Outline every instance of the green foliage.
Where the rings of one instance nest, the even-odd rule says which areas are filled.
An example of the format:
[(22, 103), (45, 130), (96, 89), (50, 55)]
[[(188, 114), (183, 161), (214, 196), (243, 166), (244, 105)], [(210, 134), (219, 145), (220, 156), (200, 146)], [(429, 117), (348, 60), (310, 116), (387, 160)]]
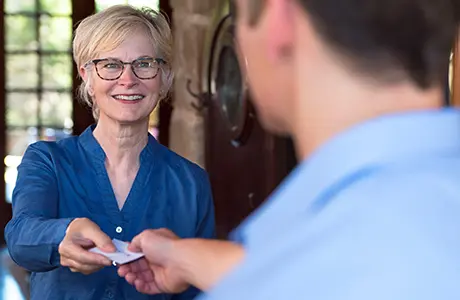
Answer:
[[(5, 26), (6, 72), (6, 85), (7, 91), (13, 89), (68, 89), (67, 93), (61, 94), (50, 92), (42, 94), (42, 101), (40, 108), (40, 115), (41, 123), (52, 126), (64, 127), (64, 122), (71, 117), (72, 103), (71, 95), (72, 79), (72, 59), (71, 55), (72, 21), (71, 16), (72, 0), (40, 0), (37, 8), (34, 0), (5, 0)], [(12, 93), (7, 95), (7, 126), (37, 126), (38, 95), (35, 91), (30, 93)], [(143, 6), (158, 7), (159, 0), (96, 0), (97, 11), (116, 4), (129, 4), (139, 7)], [(35, 13), (41, 13), (38, 20)], [(22, 54), (14, 54), (19, 50)], [(41, 81), (38, 75), (41, 71)]]
[[(40, 0), (39, 7), (35, 7), (35, 0), (5, 0), (6, 46), (6, 83), (7, 90), (28, 88), (37, 90), (42, 88), (53, 89), (68, 89), (68, 93), (60, 94), (46, 91), (41, 94), (40, 113), (41, 123), (45, 125), (64, 127), (65, 120), (71, 117), (72, 101), (70, 94), (72, 83), (72, 60), (70, 51), (72, 33), (71, 0)], [(7, 98), (7, 126), (38, 126), (37, 112), (39, 95), (35, 92), (29, 93), (8, 93)], [(42, 12), (38, 19), (33, 13)], [(27, 52), (15, 55), (15, 51)], [(37, 51), (45, 51), (40, 57)], [(39, 78), (39, 72), (41, 72), (41, 82)]]

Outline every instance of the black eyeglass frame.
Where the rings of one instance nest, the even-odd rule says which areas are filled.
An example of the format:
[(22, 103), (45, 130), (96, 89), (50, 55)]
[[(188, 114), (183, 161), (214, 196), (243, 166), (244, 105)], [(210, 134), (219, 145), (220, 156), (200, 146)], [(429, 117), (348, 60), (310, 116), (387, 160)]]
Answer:
[[(131, 65), (131, 68), (133, 72), (136, 77), (142, 80), (147, 80), (154, 79), (158, 74), (161, 67), (161, 65), (167, 65), (167, 63), (164, 59), (160, 58), (154, 58), (153, 61), (157, 63), (159, 66), (157, 71), (154, 76), (148, 77), (141, 77), (136, 73), (135, 68), (132, 67), (134, 63), (140, 61), (153, 59), (150, 57), (142, 57), (134, 60), (130, 62), (123, 62), (122, 60), (114, 58), (107, 58), (95, 59), (90, 61), (85, 65), (92, 64), (95, 66), (95, 67), (97, 75), (103, 80), (110, 81), (118, 80), (121, 77), (125, 70), (125, 65)], [(120, 73), (116, 78), (110, 79), (103, 78), (100, 74), (97, 65), (99, 62), (106, 61), (111, 61), (109, 60), (120, 62), (122, 66), (122, 69)]]

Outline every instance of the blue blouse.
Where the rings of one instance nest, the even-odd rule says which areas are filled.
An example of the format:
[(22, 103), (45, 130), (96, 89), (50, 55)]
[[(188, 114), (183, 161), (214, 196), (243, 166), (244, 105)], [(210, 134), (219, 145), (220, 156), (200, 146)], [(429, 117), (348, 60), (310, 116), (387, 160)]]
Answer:
[(31, 279), (31, 297), (36, 300), (95, 299), (164, 300), (179, 300), (192, 299), (200, 292), (193, 287), (180, 295), (161, 295), (151, 296), (140, 294), (122, 278), (117, 275), (116, 267), (107, 267), (90, 275), (72, 272), (66, 267), (61, 267), (58, 247), (64, 236), (68, 224), (76, 217), (86, 217), (97, 223), (104, 232), (112, 238), (127, 241), (146, 229), (167, 227), (181, 237), (195, 237), (210, 238), (214, 237), (214, 209), (208, 176), (204, 170), (161, 145), (150, 134), (148, 144), (140, 154), (140, 168), (123, 208), (119, 209), (105, 166), (105, 153), (92, 134), (94, 126), (90, 126), (82, 135), (69, 138), (56, 142), (38, 142), (29, 146), (18, 169), (18, 175), (16, 187), (13, 193), (13, 217), (5, 229), (5, 236), (10, 254), (16, 263), (32, 272)]

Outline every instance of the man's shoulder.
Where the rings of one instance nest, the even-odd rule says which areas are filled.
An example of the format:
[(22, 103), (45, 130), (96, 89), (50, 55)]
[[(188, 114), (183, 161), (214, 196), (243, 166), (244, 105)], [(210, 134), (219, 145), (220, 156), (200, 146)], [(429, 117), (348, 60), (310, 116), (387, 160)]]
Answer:
[[(460, 178), (460, 159), (452, 159), (450, 160), (440, 160), (423, 162), (419, 161), (399, 164), (390, 164), (383, 167), (378, 167), (362, 176), (358, 176), (353, 180), (349, 180), (345, 183), (340, 185), (335, 192), (329, 195), (325, 194), (325, 199), (316, 199), (316, 201), (324, 200), (321, 209), (330, 208), (334, 206), (362, 207), (363, 209), (370, 210), (375, 207), (398, 207), (398, 210), (408, 213), (414, 212), (414, 208), (427, 209), (428, 207), (441, 206), (445, 207), (446, 202), (456, 207), (460, 202), (460, 186), (457, 179)], [(411, 208), (408, 212), (404, 209), (409, 207)]]
[[(249, 230), (246, 259), (216, 291), (220, 299), (274, 299), (289, 298), (342, 299), (442, 299), (460, 297), (460, 287), (454, 282), (460, 280), (460, 271), (456, 267), (460, 261), (460, 241), (457, 237), (460, 229), (460, 186), (458, 182), (460, 166), (454, 159), (450, 161), (418, 163), (413, 166), (395, 165), (377, 170), (341, 186), (336, 192), (320, 199), (303, 199), (310, 204), (284, 218), (273, 215), (272, 226), (267, 234), (257, 230)], [(234, 291), (224, 289), (237, 284), (241, 287)], [(224, 291), (230, 293), (231, 297), (220, 297)]]

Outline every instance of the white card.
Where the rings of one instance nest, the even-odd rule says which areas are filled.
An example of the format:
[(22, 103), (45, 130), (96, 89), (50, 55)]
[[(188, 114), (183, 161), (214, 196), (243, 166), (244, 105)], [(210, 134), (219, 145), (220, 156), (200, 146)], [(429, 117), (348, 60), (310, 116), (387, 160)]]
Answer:
[(111, 260), (117, 264), (125, 264), (138, 259), (144, 256), (144, 254), (142, 253), (138, 253), (132, 252), (127, 249), (128, 247), (128, 243), (115, 239), (111, 240), (118, 251), (111, 253), (104, 252), (99, 249), (95, 247), (90, 249), (89, 251), (95, 253), (97, 253), (103, 255)]

